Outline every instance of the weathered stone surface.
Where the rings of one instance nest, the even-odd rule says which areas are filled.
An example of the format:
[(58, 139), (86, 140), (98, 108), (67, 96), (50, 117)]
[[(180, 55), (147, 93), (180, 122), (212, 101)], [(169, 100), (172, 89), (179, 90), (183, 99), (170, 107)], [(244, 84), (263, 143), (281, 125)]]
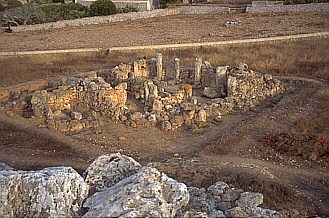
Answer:
[(259, 207), (255, 207), (249, 206), (251, 207), (247, 207), (241, 208), (251, 217), (268, 218), (282, 218), (282, 216), (279, 212), (268, 209), (266, 209)]
[(217, 195), (222, 195), (224, 192), (225, 191), (230, 189), (228, 185), (229, 184), (227, 184), (223, 182), (219, 181), (220, 182), (217, 182), (213, 185), (212, 185), (207, 189), (208, 193), (209, 193), (216, 196), (216, 195), (219, 196)]
[(195, 211), (191, 210), (192, 211), (186, 211), (183, 216), (183, 218), (207, 218), (209, 217), (207, 213), (199, 211)]
[(215, 203), (211, 197), (212, 196), (207, 195), (207, 194), (204, 188), (198, 189), (200, 188), (192, 187), (188, 187), (188, 189), (190, 196), (190, 200), (187, 206), (188, 210), (195, 211), (201, 211), (206, 213), (209, 215), (215, 208)]
[(245, 217), (249, 217), (249, 215), (239, 207), (235, 207), (231, 209), (227, 211), (226, 210), (225, 216), (228, 217), (238, 217), (236, 218), (240, 217), (238, 218)]
[(206, 97), (211, 98), (216, 98), (223, 97), (223, 95), (219, 92), (217, 88), (207, 87), (205, 87), (203, 93)]
[(141, 165), (133, 159), (124, 155), (117, 153), (112, 154), (104, 155), (97, 157), (92, 164), (88, 167), (84, 173), (85, 181), (88, 184), (92, 187), (95, 187), (96, 191), (100, 191), (112, 186), (121, 180), (130, 176), (136, 173), (141, 167)]
[(162, 124), (162, 128), (161, 126), (162, 130), (166, 131), (170, 131), (172, 128), (172, 126), (170, 122), (168, 121), (164, 121)]
[(240, 198), (236, 201), (236, 205), (240, 207), (251, 206), (255, 206), (255, 207), (263, 203), (263, 195), (261, 193), (247, 192), (243, 192), (242, 194), (241, 192)]
[(4, 163), (1, 163), (0, 161), (0, 171), (5, 171), (14, 170), (14, 168), (13, 168), (8, 165)]
[(240, 195), (243, 191), (244, 190), (238, 189), (230, 189), (226, 191), (225, 192), (222, 196), (222, 201), (228, 201), (226, 202), (230, 201), (231, 202), (236, 200), (239, 199)]
[(77, 120), (81, 120), (82, 118), (82, 114), (79, 112), (72, 112), (71, 115), (72, 119)]
[(70, 167), (55, 167), (51, 168), (47, 168), (39, 171), (0, 171), (0, 217), (72, 217), (76, 215), (79, 210), (83, 200), (87, 197), (88, 191), (88, 185), (84, 182), (82, 177), (73, 169)]
[(136, 121), (141, 121), (139, 120), (143, 119), (143, 114), (140, 112), (134, 112), (131, 116), (131, 120)]
[(86, 200), (84, 207), (88, 210), (84, 217), (164, 217), (171, 217), (175, 216), (176, 212), (188, 203), (189, 195), (185, 185), (170, 178), (153, 168), (148, 167), (144, 167), (137, 173), (122, 180), (111, 187), (106, 189), (102, 192), (98, 192)]
[(201, 109), (198, 113), (198, 121), (201, 122), (206, 122), (207, 118), (207, 112), (206, 111), (202, 109), (202, 111)]

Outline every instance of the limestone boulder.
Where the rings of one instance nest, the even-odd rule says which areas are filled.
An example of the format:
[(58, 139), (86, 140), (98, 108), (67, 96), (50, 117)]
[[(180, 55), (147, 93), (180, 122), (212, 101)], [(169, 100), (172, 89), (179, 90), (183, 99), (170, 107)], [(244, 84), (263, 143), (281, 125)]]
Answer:
[(136, 173), (141, 167), (141, 165), (133, 159), (124, 155), (117, 153), (105, 155), (100, 156), (88, 167), (84, 173), (85, 182), (97, 191), (100, 191), (112, 186), (121, 180), (126, 178)]
[(85, 213), (84, 217), (174, 217), (177, 211), (179, 210), (187, 204), (189, 200), (189, 196), (186, 185), (182, 183), (179, 183), (163, 174), (154, 168), (148, 167), (144, 167), (137, 173), (124, 179), (101, 192), (96, 193), (86, 200), (83, 206), (87, 212)]
[(71, 114), (71, 118), (74, 120), (82, 120), (82, 114), (79, 112), (72, 112)]
[(204, 212), (209, 215), (210, 214), (215, 210), (215, 204), (214, 199), (213, 199), (207, 194), (205, 189), (204, 188), (188, 187), (188, 190), (190, 195), (190, 199), (188, 204), (187, 207), (190, 211), (200, 211)]
[(219, 98), (224, 96), (224, 94), (223, 94), (216, 88), (209, 87), (205, 87), (203, 92), (204, 96), (206, 96), (208, 98)]
[(143, 119), (143, 114), (140, 112), (134, 112), (131, 116), (131, 120), (137, 122), (135, 121), (139, 121)]
[(1, 163), (0, 161), (0, 171), (4, 171), (13, 170), (15, 169), (13, 168), (8, 165), (4, 163)]
[(77, 215), (81, 207), (82, 202), (87, 196), (89, 188), (80, 175), (71, 167), (53, 167), (37, 171), (11, 171), (13, 170), (0, 171), (0, 217), (73, 217)]
[(206, 122), (207, 118), (207, 112), (203, 109), (199, 111), (198, 114), (198, 122), (202, 122), (202, 123)]
[(242, 194), (241, 192), (240, 198), (236, 201), (236, 205), (240, 207), (251, 206), (255, 206), (255, 207), (263, 203), (263, 195), (261, 193), (247, 192), (243, 192)]
[(226, 212), (225, 215), (227, 217), (249, 217), (249, 215), (243, 210), (241, 210), (243, 209), (239, 207), (235, 207), (231, 209)]
[(230, 189), (229, 185), (221, 181), (219, 181), (209, 187), (207, 190), (209, 194), (210, 193), (212, 195), (218, 196), (223, 194), (226, 191)]
[(248, 215), (250, 217), (268, 218), (281, 218), (283, 217), (279, 212), (272, 210), (259, 207), (255, 207), (251, 206), (250, 207), (246, 207), (242, 208)]

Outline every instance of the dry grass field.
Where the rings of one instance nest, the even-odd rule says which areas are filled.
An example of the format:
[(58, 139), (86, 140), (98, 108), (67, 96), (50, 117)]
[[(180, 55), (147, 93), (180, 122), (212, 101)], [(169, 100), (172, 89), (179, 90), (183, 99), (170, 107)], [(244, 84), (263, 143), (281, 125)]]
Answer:
[[(173, 59), (178, 56), (181, 60), (183, 66), (193, 66), (193, 62), (196, 57), (203, 57), (204, 60), (208, 60), (213, 66), (220, 65), (225, 65), (234, 66), (241, 62), (248, 63), (249, 67), (258, 71), (281, 75), (305, 75), (311, 77), (316, 77), (327, 80), (329, 79), (328, 69), (329, 55), (329, 50), (324, 48), (329, 48), (329, 37), (309, 40), (302, 40), (291, 42), (283, 42), (256, 44), (223, 46), (210, 48), (181, 49), (167, 50), (161, 51), (166, 59)], [(108, 54), (96, 53), (74, 54), (55, 54), (17, 57), (0, 57), (0, 64), (2, 67), (0, 70), (0, 86), (15, 84), (33, 80), (72, 74), (98, 69), (113, 67), (119, 64), (133, 61), (139, 57), (153, 58), (157, 51), (151, 50), (143, 51), (121, 52), (111, 52)]]

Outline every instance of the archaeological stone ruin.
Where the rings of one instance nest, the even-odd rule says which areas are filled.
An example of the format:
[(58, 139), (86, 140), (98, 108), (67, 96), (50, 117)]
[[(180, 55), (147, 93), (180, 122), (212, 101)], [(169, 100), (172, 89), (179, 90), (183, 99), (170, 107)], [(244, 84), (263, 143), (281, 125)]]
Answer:
[(0, 217), (175, 217), (179, 218), (200, 217), (264, 217), (279, 218), (283, 216), (276, 211), (259, 207), (264, 202), (262, 193), (247, 192), (234, 188), (223, 182), (219, 181), (207, 188), (188, 187), (183, 183), (177, 181), (160, 172), (155, 168), (147, 166), (142, 166), (132, 158), (116, 153), (100, 156), (88, 167), (82, 177), (72, 167), (51, 167), (36, 171), (23, 171), (14, 169), (4, 163), (0, 163)]
[(245, 111), (255, 106), (267, 97), (284, 92), (284, 87), (281, 82), (270, 75), (256, 72), (248, 68), (247, 64), (241, 63), (236, 67), (224, 66), (213, 67), (208, 61), (196, 58), (194, 66), (188, 67), (182, 66), (179, 57), (164, 62), (162, 54), (158, 53), (155, 58), (148, 60), (142, 59), (127, 64), (123, 63), (111, 69), (107, 69), (81, 74), (76, 76), (50, 80), (38, 85), (23, 88), (0, 93), (0, 109), (27, 118), (37, 120), (41, 126), (63, 132), (76, 132), (88, 129), (101, 130), (103, 120), (110, 120), (120, 122), (132, 128), (140, 126), (155, 126), (165, 131), (169, 131), (182, 127), (197, 129), (203, 127), (210, 121), (219, 121), (222, 116), (234, 112)]

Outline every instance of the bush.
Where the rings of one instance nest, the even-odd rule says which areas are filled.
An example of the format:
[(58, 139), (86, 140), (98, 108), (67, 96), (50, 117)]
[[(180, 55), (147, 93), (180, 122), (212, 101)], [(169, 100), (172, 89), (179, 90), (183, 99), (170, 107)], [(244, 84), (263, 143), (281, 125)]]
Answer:
[(82, 6), (81, 4), (73, 3), (67, 4), (50, 4), (42, 5), (28, 4), (21, 6), (23, 7), (9, 9), (2, 13), (0, 17), (3, 22), (9, 22), (17, 25), (34, 24), (38, 24), (42, 23), (53, 22), (61, 20), (67, 20), (80, 18), (89, 16), (89, 11), (88, 7)]
[(138, 12), (138, 8), (132, 5), (127, 5), (123, 8), (118, 9), (118, 13), (125, 13), (134, 12)]
[(44, 14), (41, 10), (41, 9), (29, 4), (28, 5), (24, 5), (21, 7), (14, 8), (8, 9), (2, 14), (1, 19), (4, 23), (9, 23), (12, 25), (19, 25), (32, 24), (36, 24), (43, 23), (45, 18)]
[(45, 14), (46, 19), (45, 22), (52, 22), (60, 20), (65, 20), (76, 19), (85, 17), (89, 16), (89, 11), (88, 7), (82, 5), (77, 3), (71, 3), (67, 4), (59, 4), (61, 5), (56, 4), (52, 4), (41, 6), (42, 10)]
[(29, 3), (32, 3), (40, 5), (43, 4), (48, 4), (52, 3), (52, 0), (30, 0)]
[(98, 0), (96, 1), (90, 5), (90, 12), (92, 16), (97, 16), (108, 15), (115, 14), (116, 12), (116, 7), (114, 3), (110, 0)]
[(10, 8), (8, 9), (13, 8), (21, 7), (22, 5), (22, 3), (20, 1), (16, 0), (8, 0), (7, 3), (7, 8)]

